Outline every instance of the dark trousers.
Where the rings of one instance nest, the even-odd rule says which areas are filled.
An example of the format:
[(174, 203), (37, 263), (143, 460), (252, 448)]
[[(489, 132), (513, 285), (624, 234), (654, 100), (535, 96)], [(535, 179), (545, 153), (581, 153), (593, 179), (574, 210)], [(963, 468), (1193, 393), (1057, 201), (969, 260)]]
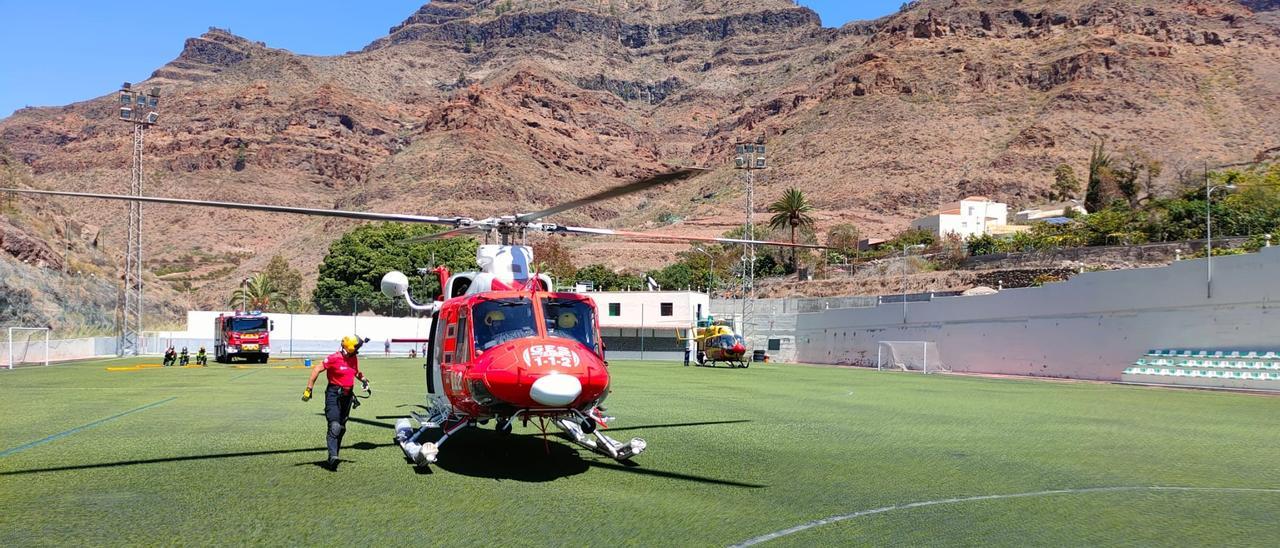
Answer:
[(328, 385), (325, 392), (325, 414), (328, 426), (327, 435), (328, 454), (330, 459), (337, 459), (340, 447), (352, 405), (354, 394), (351, 388), (345, 388), (335, 385)]
[(691, 351), (687, 349), (684, 352), (684, 366), (689, 366), (690, 361)]

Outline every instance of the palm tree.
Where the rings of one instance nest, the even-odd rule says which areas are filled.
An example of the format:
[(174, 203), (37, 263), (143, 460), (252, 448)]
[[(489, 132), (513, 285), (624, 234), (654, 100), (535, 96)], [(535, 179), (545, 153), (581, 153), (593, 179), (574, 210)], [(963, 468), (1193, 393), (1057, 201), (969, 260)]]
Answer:
[[(789, 188), (780, 199), (769, 205), (768, 211), (775, 214), (770, 218), (769, 227), (776, 229), (789, 227), (791, 244), (796, 244), (796, 229), (802, 227), (812, 228), (814, 221), (808, 214), (813, 209), (801, 191), (795, 188)], [(792, 269), (798, 272), (796, 248), (792, 247)]]
[(245, 306), (252, 310), (270, 311), (272, 303), (282, 301), (282, 294), (275, 288), (271, 279), (263, 274), (259, 273), (249, 278), (244, 279), (240, 287), (233, 292), (228, 302), (228, 306), (235, 308)]

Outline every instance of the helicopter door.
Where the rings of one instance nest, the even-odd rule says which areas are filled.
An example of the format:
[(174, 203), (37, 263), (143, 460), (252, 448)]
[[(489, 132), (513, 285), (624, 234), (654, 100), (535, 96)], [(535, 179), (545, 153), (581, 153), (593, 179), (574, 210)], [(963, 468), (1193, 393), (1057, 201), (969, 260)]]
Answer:
[(439, 366), (440, 362), (439, 351), (443, 338), (445, 322), (441, 321), (441, 313), (434, 313), (432, 317), (431, 329), (429, 329), (430, 337), (428, 341), (428, 349), (424, 356), (426, 361), (424, 365), (425, 369), (428, 397), (442, 394), (439, 388), (441, 384)]
[(432, 377), (430, 386), (432, 397), (443, 398), (446, 393), (446, 387), (445, 378), (454, 367), (454, 361), (457, 354), (458, 344), (458, 318), (459, 308), (455, 306), (442, 310), (438, 315), (436, 322), (436, 328), (433, 339), (433, 358)]

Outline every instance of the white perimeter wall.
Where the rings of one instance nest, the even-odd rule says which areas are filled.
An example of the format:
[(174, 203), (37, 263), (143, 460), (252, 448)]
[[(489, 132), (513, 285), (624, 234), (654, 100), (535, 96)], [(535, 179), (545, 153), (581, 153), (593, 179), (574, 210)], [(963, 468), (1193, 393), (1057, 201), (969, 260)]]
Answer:
[[(354, 334), (371, 338), (376, 351), (381, 351), (380, 342), (390, 339), (429, 339), (430, 318), (393, 318), (370, 316), (296, 315), (268, 313), (264, 316), (274, 321), (275, 328), (272, 332), (272, 346), (277, 353), (285, 350), (288, 341), (333, 341), (334, 345), (344, 336)], [(699, 304), (705, 316), (709, 311), (709, 301), (706, 294), (691, 292), (593, 292), (589, 294), (595, 301), (599, 311), (601, 328), (642, 327), (661, 329), (686, 329), (693, 325)], [(214, 319), (220, 314), (229, 314), (229, 311), (188, 311), (187, 316), (187, 330), (183, 332), (157, 332), (158, 337), (165, 340), (210, 341), (214, 338)], [(608, 316), (609, 303), (621, 304), (621, 315), (617, 317)], [(661, 316), (661, 303), (672, 303), (672, 316)], [(198, 343), (181, 342), (175, 344), (192, 346)], [(407, 346), (401, 345), (395, 351), (407, 351)]]
[(1112, 380), (1118, 380), (1122, 370), (1152, 348), (1280, 349), (1280, 246), (1254, 254), (1213, 258), (1214, 297), (1206, 298), (1206, 260), (1179, 261), (1168, 267), (1080, 274), (1066, 283), (1050, 284), (1040, 288), (1012, 289), (988, 296), (940, 298), (928, 303), (910, 303), (905, 325), (901, 302), (870, 308), (833, 310), (796, 316), (796, 359), (807, 363), (874, 364), (877, 341), (912, 340), (936, 341), (944, 362), (957, 371)]
[[(428, 338), (430, 318), (395, 318), (368, 316), (355, 316), (296, 315), (267, 313), (267, 317), (274, 321), (276, 327), (272, 332), (273, 346), (292, 337), (297, 340), (333, 340), (335, 345), (344, 336), (358, 334), (378, 342), (393, 338)], [(188, 311), (187, 332), (165, 333), (161, 335), (195, 339), (214, 339), (214, 319), (220, 314), (227, 314), (231, 312), (205, 311)]]

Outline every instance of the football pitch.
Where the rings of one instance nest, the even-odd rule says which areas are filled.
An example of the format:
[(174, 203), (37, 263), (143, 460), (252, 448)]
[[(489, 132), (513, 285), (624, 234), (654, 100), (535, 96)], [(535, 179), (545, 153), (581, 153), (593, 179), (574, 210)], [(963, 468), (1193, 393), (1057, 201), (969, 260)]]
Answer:
[(597, 456), (552, 435), (544, 439), (532, 424), (500, 438), (490, 425), (463, 431), (443, 445), (439, 464), (416, 471), (392, 442), (392, 423), (423, 402), (422, 366), (409, 359), (363, 359), (375, 395), (352, 413), (338, 472), (324, 470), (323, 398), (300, 402), (307, 370), (265, 366), (106, 370), (152, 360), (104, 360), (0, 372), (0, 545), (245, 544), (610, 545), (722, 546), (758, 541), (768, 545), (1280, 545), (1280, 398), (1229, 393), (870, 371), (858, 369), (757, 364), (746, 370), (706, 369), (655, 362), (612, 362), (613, 392), (606, 404), (614, 438), (645, 437), (649, 449), (628, 465)]

